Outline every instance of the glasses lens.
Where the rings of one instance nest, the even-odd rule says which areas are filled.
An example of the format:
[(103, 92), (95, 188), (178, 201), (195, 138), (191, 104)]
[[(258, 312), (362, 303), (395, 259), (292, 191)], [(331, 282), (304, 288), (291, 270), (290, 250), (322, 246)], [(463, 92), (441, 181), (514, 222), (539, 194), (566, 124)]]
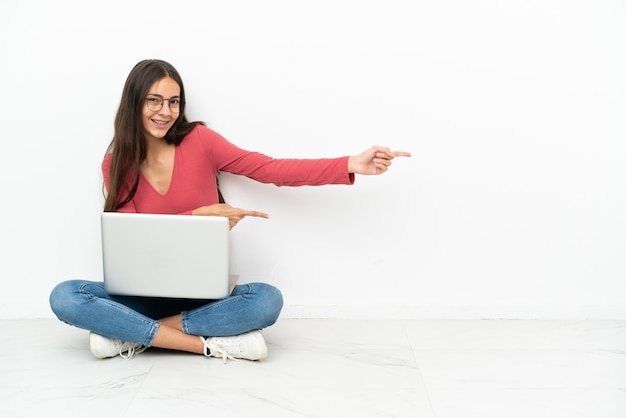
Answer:
[(148, 107), (151, 111), (159, 111), (162, 107), (163, 104), (163, 100), (159, 98), (155, 97), (148, 97), (147, 100), (146, 98)]
[(178, 99), (174, 99), (169, 101), (169, 105), (170, 109), (173, 113), (179, 113), (180, 111), (180, 100)]

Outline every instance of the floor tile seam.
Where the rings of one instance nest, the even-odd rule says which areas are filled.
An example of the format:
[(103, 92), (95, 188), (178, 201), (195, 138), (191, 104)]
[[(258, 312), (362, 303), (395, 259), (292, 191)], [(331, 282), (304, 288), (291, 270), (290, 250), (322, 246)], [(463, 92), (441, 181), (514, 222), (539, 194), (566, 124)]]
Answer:
[(437, 414), (434, 407), (429, 389), (425, 382), (423, 374), (421, 369), (420, 364), (415, 351), (408, 332), (407, 327), (406, 321), (402, 321), (401, 324), (404, 332), (404, 336), (411, 350), (412, 356), (416, 367), (418, 372), (418, 378), (426, 396), (430, 410), (433, 416), (433, 418), (437, 418)]
[(127, 417), (132, 406), (134, 402), (143, 399), (139, 395), (142, 391), (142, 390), (154, 367), (154, 365), (150, 365), (149, 369), (144, 373), (143, 377), (137, 386), (133, 391), (133, 393), (131, 397), (128, 401), (121, 416), (121, 418)]

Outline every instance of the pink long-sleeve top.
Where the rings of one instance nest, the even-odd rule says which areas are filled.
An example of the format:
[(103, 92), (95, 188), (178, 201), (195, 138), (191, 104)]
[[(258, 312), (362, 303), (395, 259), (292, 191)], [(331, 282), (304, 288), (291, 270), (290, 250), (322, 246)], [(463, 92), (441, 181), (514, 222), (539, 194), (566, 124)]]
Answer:
[[(337, 184), (354, 184), (354, 175), (347, 171), (348, 157), (320, 159), (275, 159), (259, 153), (243, 150), (228, 141), (218, 133), (202, 125), (197, 125), (176, 147), (173, 171), (169, 190), (164, 194), (157, 192), (141, 173), (137, 190), (133, 199), (118, 211), (123, 212), (131, 212), (161, 214), (190, 214), (193, 209), (218, 203), (216, 176), (218, 171), (241, 175), (263, 183), (272, 183), (278, 186), (291, 186)], [(102, 166), (105, 188), (109, 189), (111, 154), (106, 154)]]

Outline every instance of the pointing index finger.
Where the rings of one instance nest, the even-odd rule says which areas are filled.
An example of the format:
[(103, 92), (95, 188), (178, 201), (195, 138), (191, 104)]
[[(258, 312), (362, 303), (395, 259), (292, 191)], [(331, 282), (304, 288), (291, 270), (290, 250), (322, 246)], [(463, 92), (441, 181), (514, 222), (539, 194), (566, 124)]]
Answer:
[(392, 153), (394, 157), (411, 157), (411, 155), (409, 152), (403, 151), (393, 151)]
[(245, 216), (260, 217), (265, 218), (269, 218), (269, 216), (268, 214), (263, 212), (250, 210), (247, 210), (243, 212)]

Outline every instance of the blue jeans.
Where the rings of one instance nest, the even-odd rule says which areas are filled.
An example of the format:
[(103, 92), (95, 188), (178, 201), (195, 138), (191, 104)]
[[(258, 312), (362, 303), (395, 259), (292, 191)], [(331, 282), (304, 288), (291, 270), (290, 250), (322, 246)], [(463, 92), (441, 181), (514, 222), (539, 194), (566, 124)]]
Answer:
[(188, 334), (208, 337), (215, 336), (232, 336), (267, 327), (275, 323), (282, 308), (283, 301), (281, 292), (271, 285), (260, 283), (237, 285), (229, 297), (218, 300), (206, 300), (111, 296), (106, 293), (102, 282), (79, 280), (70, 280), (58, 284), (52, 291), (50, 297), (50, 306), (57, 317), (63, 322), (107, 337), (140, 344), (150, 347), (160, 325), (159, 320), (173, 315), (182, 314), (182, 331)]

